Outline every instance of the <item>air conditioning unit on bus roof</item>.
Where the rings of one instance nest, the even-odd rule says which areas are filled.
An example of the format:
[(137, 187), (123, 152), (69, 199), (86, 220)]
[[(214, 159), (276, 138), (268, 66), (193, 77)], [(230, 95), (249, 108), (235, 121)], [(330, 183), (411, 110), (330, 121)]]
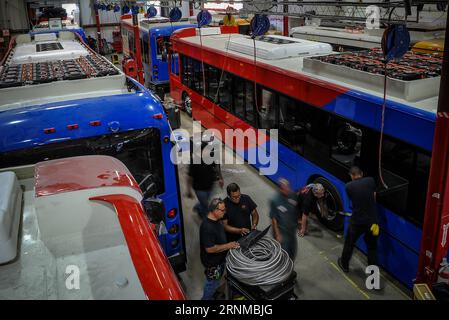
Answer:
[[(311, 41), (282, 36), (270, 35), (266, 36), (257, 37), (255, 42), (256, 48), (256, 54), (258, 58), (269, 60), (275, 60), (287, 58), (308, 56), (313, 55), (328, 54), (332, 52), (332, 48), (330, 44)], [(234, 51), (253, 56), (254, 54), (254, 42), (250, 37), (244, 36), (246, 37), (233, 37), (228, 42), (228, 49)]]

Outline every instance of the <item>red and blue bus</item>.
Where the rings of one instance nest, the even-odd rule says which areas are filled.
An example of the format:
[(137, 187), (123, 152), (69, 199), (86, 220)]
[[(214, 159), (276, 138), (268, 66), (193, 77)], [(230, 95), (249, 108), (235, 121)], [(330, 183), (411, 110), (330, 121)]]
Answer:
[(47, 34), (34, 40), (30, 35), (19, 35), (0, 69), (0, 168), (31, 164), (42, 161), (80, 155), (109, 155), (121, 160), (130, 170), (143, 192), (143, 203), (150, 218), (159, 225), (159, 239), (166, 254), (176, 271), (183, 271), (186, 267), (186, 258), (181, 201), (176, 167), (170, 159), (172, 145), (170, 141), (171, 129), (160, 100), (142, 85), (127, 77), (105, 58), (97, 54), (71, 32), (60, 31), (56, 34)]
[[(278, 171), (266, 177), (276, 182), (279, 177), (287, 177), (295, 189), (312, 182), (321, 182), (327, 190), (327, 211), (318, 219), (331, 230), (342, 230), (349, 220), (337, 212), (351, 212), (350, 202), (345, 191), (345, 183), (349, 181), (348, 169), (354, 165), (360, 166), (365, 174), (376, 178), (379, 184), (378, 200), (381, 232), (379, 238), (379, 264), (410, 288), (417, 271), (433, 140), (440, 77), (441, 59), (430, 56), (409, 54), (407, 63), (423, 64), (424, 73), (416, 75), (406, 72), (405, 65), (393, 64), (390, 68), (381, 155), (379, 149), (383, 101), (383, 68), (378, 62), (380, 54), (378, 50), (342, 54), (331, 53), (325, 45), (314, 51), (305, 48), (313, 42), (280, 36), (264, 36), (254, 39), (240, 34), (225, 34), (218, 29), (216, 35), (199, 37), (196, 29), (186, 29), (174, 33), (171, 40), (174, 52), (179, 55), (179, 72), (170, 74), (171, 95), (176, 102), (192, 109), (193, 117), (206, 127), (219, 130), (224, 138), (226, 129), (278, 129)], [(245, 147), (233, 149), (247, 160), (250, 149), (266, 153), (271, 143), (269, 135), (264, 141), (251, 141), (248, 137)], [(388, 188), (383, 188), (378, 173), (379, 156), (382, 160), (382, 176)], [(362, 240), (357, 245), (362, 251), (367, 252)], [(257, 168), (265, 167), (260, 162), (252, 164)], [(257, 54), (254, 58), (254, 44)], [(205, 78), (203, 82), (203, 64)]]
[[(168, 56), (170, 37), (173, 32), (180, 29), (193, 27), (196, 26), (185, 21), (169, 23), (168, 18), (150, 18), (139, 21), (141, 56), (145, 82), (145, 86), (156, 92), (158, 96), (164, 99), (165, 93), (169, 91), (169, 77)], [(134, 39), (134, 31), (131, 18), (127, 14), (121, 18), (121, 26), (123, 50), (125, 57), (136, 58)], [(172, 68), (176, 68), (177, 64), (177, 57), (172, 54)]]

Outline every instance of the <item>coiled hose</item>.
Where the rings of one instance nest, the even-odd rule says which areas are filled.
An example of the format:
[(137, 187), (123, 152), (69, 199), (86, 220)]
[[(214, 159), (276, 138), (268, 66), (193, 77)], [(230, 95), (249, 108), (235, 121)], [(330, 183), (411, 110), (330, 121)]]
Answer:
[(293, 268), (293, 262), (289, 257), (286, 251), (282, 249), (280, 243), (270, 237), (264, 237), (255, 244), (246, 250), (240, 248), (229, 251), (226, 260), (227, 271), (235, 278), (241, 282), (250, 285), (258, 286), (278, 284), (288, 278), (292, 272)]

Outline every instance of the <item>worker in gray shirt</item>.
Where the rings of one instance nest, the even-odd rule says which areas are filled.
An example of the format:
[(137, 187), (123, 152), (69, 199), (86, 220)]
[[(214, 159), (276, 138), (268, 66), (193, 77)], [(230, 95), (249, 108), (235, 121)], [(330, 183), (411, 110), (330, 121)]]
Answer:
[(280, 243), (282, 248), (287, 252), (290, 258), (294, 261), (296, 256), (297, 248), (297, 242), (296, 235), (298, 231), (298, 221), (299, 217), (297, 207), (297, 196), (291, 189), (288, 180), (282, 178), (278, 181), (279, 191), (270, 202), (270, 211), (269, 215), (272, 221), (272, 226), (274, 234), (274, 238)]

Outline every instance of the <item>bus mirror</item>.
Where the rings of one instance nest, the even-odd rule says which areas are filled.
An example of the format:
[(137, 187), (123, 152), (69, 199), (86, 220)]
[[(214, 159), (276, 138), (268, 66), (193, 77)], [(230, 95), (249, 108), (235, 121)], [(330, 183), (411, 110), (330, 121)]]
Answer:
[(154, 196), (157, 192), (157, 184), (154, 182), (152, 174), (148, 174), (139, 184), (139, 186), (143, 194), (143, 198), (146, 199)]
[(167, 52), (164, 50), (162, 53), (162, 61), (165, 62), (168, 60)]
[(151, 223), (158, 224), (164, 221), (165, 212), (164, 207), (163, 201), (160, 199), (154, 198), (150, 198), (152, 199), (144, 199), (142, 202), (145, 209), (145, 211)]

